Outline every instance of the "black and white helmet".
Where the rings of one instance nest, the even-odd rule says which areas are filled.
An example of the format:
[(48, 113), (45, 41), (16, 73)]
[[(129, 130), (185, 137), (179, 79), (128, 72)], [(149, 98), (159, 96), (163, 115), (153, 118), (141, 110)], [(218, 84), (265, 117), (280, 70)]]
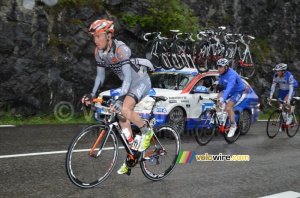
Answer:
[(287, 64), (283, 63), (280, 63), (276, 65), (275, 68), (272, 69), (275, 71), (287, 70)]
[(229, 61), (225, 58), (222, 58), (218, 60), (216, 65), (219, 67), (220, 66), (225, 67), (223, 66), (228, 66), (229, 65)]

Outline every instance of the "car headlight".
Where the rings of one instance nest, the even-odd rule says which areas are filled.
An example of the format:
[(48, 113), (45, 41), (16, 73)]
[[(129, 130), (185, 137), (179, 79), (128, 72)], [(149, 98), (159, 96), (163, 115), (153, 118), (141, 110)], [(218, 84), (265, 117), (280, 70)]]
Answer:
[(150, 98), (150, 99), (143, 100), (139, 102), (136, 106), (136, 109), (141, 110), (151, 110), (153, 106), (154, 102), (154, 100)]

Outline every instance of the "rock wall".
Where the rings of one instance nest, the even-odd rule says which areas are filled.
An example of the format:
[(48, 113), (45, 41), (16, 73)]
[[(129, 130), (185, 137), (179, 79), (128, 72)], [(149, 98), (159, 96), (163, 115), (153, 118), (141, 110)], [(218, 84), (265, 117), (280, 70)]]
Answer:
[[(118, 39), (125, 41), (140, 57), (144, 42), (138, 42), (138, 37), (141, 32), (140, 28), (129, 28), (116, 16), (124, 11), (138, 13), (142, 11), (146, 0), (135, 1), (132, 5), (125, 1), (117, 0), (103, 1), (106, 9), (97, 10), (87, 7), (66, 7), (60, 10), (55, 7), (46, 6), (42, 1), (36, 0), (35, 6), (31, 9), (24, 8), (22, 0), (8, 0), (0, 2), (0, 117), (9, 109), (15, 115), (19, 114), (27, 116), (43, 113), (51, 113), (60, 101), (67, 101), (74, 106), (75, 111), (80, 109), (80, 99), (82, 95), (91, 91), (95, 76), (95, 70), (93, 54), (94, 48), (92, 37), (87, 34), (87, 29), (92, 21), (101, 18), (108, 18), (114, 20)], [(277, 62), (286, 62), (290, 69), (299, 80), (299, 57), (300, 42), (297, 38), (300, 29), (299, 8), (300, 1), (296, 0), (256, 0), (250, 1), (230, 0), (213, 0), (200, 2), (193, 0), (184, 1), (195, 9), (195, 13), (199, 18), (199, 24), (204, 27), (226, 25), (229, 31), (236, 32), (246, 32), (262, 40), (268, 40), (268, 55), (257, 63), (259, 68), (255, 77), (249, 81), (251, 82), (262, 101), (268, 96), (268, 92), (272, 75), (271, 69)], [(108, 72), (105, 84), (101, 91), (120, 85), (120, 80)], [(253, 50), (264, 50), (259, 47)]]

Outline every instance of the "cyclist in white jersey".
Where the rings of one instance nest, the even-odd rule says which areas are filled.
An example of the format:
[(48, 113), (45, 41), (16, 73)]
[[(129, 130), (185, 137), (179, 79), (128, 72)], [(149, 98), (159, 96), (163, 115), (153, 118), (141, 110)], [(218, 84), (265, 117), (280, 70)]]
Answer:
[(297, 82), (294, 78), (292, 74), (288, 71), (287, 70), (287, 64), (283, 63), (279, 63), (272, 70), (277, 72), (274, 75), (270, 92), (270, 98), (268, 98), (268, 100), (272, 99), (274, 92), (275, 92), (276, 84), (279, 84), (278, 96), (278, 100), (285, 101), (288, 105), (289, 111), (288, 109), (288, 114), (286, 120), (286, 124), (291, 124), (292, 120), (291, 109), (291, 100), (295, 94), (294, 87), (299, 85), (298, 84)]
[[(133, 110), (136, 104), (144, 98), (149, 93), (151, 86), (151, 82), (147, 72), (147, 68), (143, 66), (139, 67), (130, 61), (131, 51), (123, 42), (113, 39), (112, 38), (114, 31), (113, 21), (104, 19), (100, 20), (97, 20), (93, 22), (88, 30), (93, 36), (96, 47), (95, 51), (95, 55), (97, 70), (97, 74), (91, 94), (83, 97), (82, 102), (86, 102), (89, 103), (91, 99), (95, 96), (96, 92), (103, 84), (105, 77), (105, 68), (109, 68), (123, 81), (119, 97), (110, 110), (117, 112), (121, 112), (123, 116), (128, 119), (119, 122), (123, 130), (126, 128), (132, 133), (130, 124), (131, 122), (137, 126), (142, 133), (142, 137), (138, 151), (142, 152), (150, 146), (150, 141), (153, 134), (153, 130), (148, 128), (140, 116)], [(124, 174), (129, 172), (129, 168), (125, 162), (118, 171), (118, 174)], [(150, 61), (146, 64), (151, 64)], [(149, 65), (150, 68), (152, 65)]]

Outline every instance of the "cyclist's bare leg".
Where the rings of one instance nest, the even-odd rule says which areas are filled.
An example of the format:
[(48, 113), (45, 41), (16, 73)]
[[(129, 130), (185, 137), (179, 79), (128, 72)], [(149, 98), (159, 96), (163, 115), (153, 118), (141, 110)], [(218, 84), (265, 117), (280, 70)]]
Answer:
[[(126, 96), (123, 102), (123, 107), (121, 112), (123, 116), (127, 118), (129, 121), (125, 123), (124, 127), (125, 125), (127, 128), (128, 124), (131, 130), (130, 123), (131, 122), (136, 125), (136, 126), (140, 128), (144, 126), (144, 122), (140, 116), (140, 115), (133, 111), (134, 108), (136, 104), (135, 100), (131, 97), (130, 96)], [(122, 124), (121, 126), (123, 127)]]
[[(222, 111), (220, 109), (221, 104), (219, 103), (216, 107), (217, 112), (218, 112)], [(218, 93), (217, 98), (218, 101), (222, 96), (222, 93)]]
[[(289, 112), (286, 112), (290, 114), (291, 112), (291, 105), (289, 105), (291, 104), (287, 105), (288, 106), (288, 110), (287, 111)], [(285, 102), (287, 102), (288, 98), (288, 94), (287, 94), (284, 99)], [(284, 111), (285, 111), (285, 110), (284, 109)]]
[(229, 118), (231, 123), (235, 123), (235, 114), (233, 110), (233, 108), (235, 104), (231, 101), (229, 100), (226, 105), (225, 110), (226, 111), (227, 111)]
[(140, 116), (140, 115), (133, 111), (134, 107), (136, 104), (135, 100), (134, 98), (130, 96), (126, 96), (124, 100), (123, 105), (122, 114), (129, 120), (139, 128), (142, 133), (141, 141), (138, 151), (141, 152), (150, 147), (151, 138), (154, 132), (152, 129), (149, 129)]

